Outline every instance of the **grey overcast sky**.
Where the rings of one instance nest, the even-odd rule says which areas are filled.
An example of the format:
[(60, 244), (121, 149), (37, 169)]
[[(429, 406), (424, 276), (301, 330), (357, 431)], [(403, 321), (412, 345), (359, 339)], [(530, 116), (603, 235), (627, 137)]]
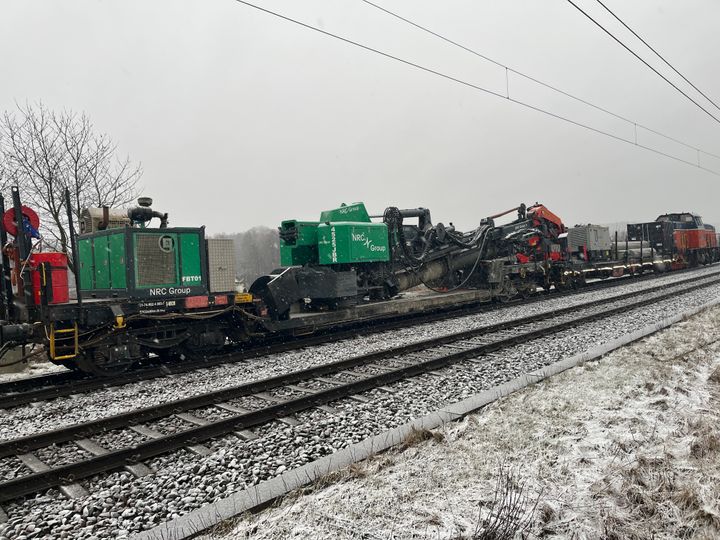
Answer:
[[(364, 201), (372, 213), (389, 206), (430, 207), (435, 221), (454, 221), (459, 228), (473, 228), (481, 217), (527, 202), (541, 201), (568, 223), (650, 220), (663, 211), (691, 209), (720, 224), (720, 177), (588, 131), (320, 35), (229, 0), (1, 0), (0, 5), (0, 108), (41, 100), (51, 108), (88, 112), (98, 130), (109, 133), (144, 168), (143, 189), (177, 226), (206, 225), (210, 233), (242, 231), (255, 225), (275, 226), (284, 218), (318, 219), (320, 211), (347, 202)], [(380, 4), (506, 64), (646, 125), (720, 155), (720, 125), (681, 96), (563, 0), (375, 0)], [(265, 7), (504, 94), (505, 71), (396, 20), (357, 0), (256, 0)], [(701, 89), (720, 101), (720, 3), (716, 0), (604, 0), (609, 6)], [(511, 75), (510, 95), (632, 139), (634, 127), (585, 109)], [(634, 41), (592, 0), (575, 0), (650, 60), (653, 56)], [(694, 162), (695, 153), (640, 132), (640, 141)], [(720, 159), (701, 156), (702, 163), (720, 171)]]

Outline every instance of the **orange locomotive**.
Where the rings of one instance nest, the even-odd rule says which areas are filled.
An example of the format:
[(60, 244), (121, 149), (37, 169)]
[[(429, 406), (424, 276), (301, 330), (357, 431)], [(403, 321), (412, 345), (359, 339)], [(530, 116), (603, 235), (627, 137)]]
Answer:
[(696, 214), (687, 212), (681, 213), (664, 214), (658, 217), (656, 221), (673, 223), (673, 246), (677, 259), (693, 266), (715, 262), (718, 258), (718, 237), (713, 226), (704, 224), (701, 217)]

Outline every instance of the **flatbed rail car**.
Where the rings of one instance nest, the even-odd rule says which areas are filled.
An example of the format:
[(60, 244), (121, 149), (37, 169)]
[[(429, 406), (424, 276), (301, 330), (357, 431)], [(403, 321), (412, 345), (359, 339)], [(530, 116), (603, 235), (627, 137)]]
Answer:
[[(388, 208), (382, 216), (382, 223), (373, 222), (361, 202), (321, 213), (319, 221), (285, 220), (280, 226), (280, 245), (282, 268), (258, 279), (249, 291), (263, 299), (272, 320), (282, 320), (299, 311), (309, 311), (353, 306), (369, 301), (393, 298), (399, 293), (419, 285), (446, 292), (462, 289), (481, 289), (489, 291), (490, 298), (502, 300), (532, 293), (539, 289), (578, 287), (588, 279), (602, 279), (651, 271), (662, 272), (717, 260), (717, 247), (711, 256), (699, 260), (688, 259), (679, 248), (671, 244), (660, 250), (644, 236), (633, 242), (612, 240), (607, 227), (586, 224), (567, 228), (559, 217), (540, 204), (519, 207), (483, 219), (475, 230), (464, 233), (456, 231), (453, 225), (432, 224), (429, 210)], [(497, 224), (496, 219), (517, 211), (517, 219), (505, 224)], [(408, 224), (409, 219), (417, 219), (416, 223)]]
[[(271, 336), (307, 333), (336, 326), (521, 297), (541, 289), (579, 287), (588, 280), (671, 270), (719, 260), (714, 229), (700, 252), (676, 231), (700, 230), (696, 219), (694, 229), (660, 224), (660, 242), (649, 227), (640, 223), (638, 239), (612, 242), (607, 228), (591, 224), (567, 228), (559, 217), (542, 204), (524, 205), (481, 219), (477, 228), (468, 232), (457, 231), (452, 224), (433, 223), (428, 209), (387, 208), (381, 216), (371, 217), (362, 202), (323, 212), (318, 221), (285, 220), (279, 230), (282, 267), (255, 280), (247, 294), (235, 291), (235, 260), (232, 240), (206, 238), (204, 227), (169, 227), (167, 215), (153, 210), (150, 198), (140, 198), (137, 207), (126, 210), (90, 208), (81, 213), (80, 234), (75, 235), (70, 200), (66, 192), (72, 259), (65, 253), (41, 250), (40, 222), (35, 212), (21, 203), (19, 189), (12, 188), (12, 208), (6, 211), (0, 197), (3, 287), (0, 291), (0, 343), (3, 349), (30, 344), (41, 344), (50, 362), (101, 376), (119, 373), (148, 358), (209, 355), (230, 343), (241, 345), (261, 342)], [(67, 270), (73, 270), (76, 293), (71, 299)], [(496, 221), (513, 212), (517, 217), (502, 225)]]

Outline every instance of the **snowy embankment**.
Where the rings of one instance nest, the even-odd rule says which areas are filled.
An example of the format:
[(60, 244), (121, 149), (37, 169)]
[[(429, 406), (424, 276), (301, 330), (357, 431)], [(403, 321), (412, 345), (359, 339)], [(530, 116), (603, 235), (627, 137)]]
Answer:
[[(273, 508), (216, 531), (209, 538), (279, 539), (284, 538), (481, 538), (483, 528), (501, 523), (490, 514), (514, 509), (515, 520), (527, 525), (529, 537), (556, 538), (717, 538), (720, 534), (720, 340), (720, 308), (714, 308), (631, 346), (617, 350), (601, 360), (571, 370), (498, 401), (476, 414), (434, 433), (419, 434), (405, 449), (388, 452), (356, 465), (301, 493), (292, 494)], [(505, 497), (496, 498), (496, 492), (505, 490)]]

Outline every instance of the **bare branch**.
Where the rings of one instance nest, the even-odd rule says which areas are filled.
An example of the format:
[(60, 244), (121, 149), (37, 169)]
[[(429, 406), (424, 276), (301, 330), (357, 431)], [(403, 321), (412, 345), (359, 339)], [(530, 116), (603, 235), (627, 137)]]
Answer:
[(53, 112), (40, 103), (34, 105), (18, 106), (15, 112), (5, 111), (0, 119), (0, 189), (5, 190), (10, 184), (20, 185), (25, 201), (40, 213), (51, 244), (57, 249), (67, 251), (68, 235), (64, 191), (68, 188), (72, 197), (76, 219), (84, 207), (119, 206), (129, 203), (138, 195), (142, 169), (127, 157), (120, 159), (116, 156), (117, 146), (107, 134), (96, 134), (89, 116), (68, 111)]

